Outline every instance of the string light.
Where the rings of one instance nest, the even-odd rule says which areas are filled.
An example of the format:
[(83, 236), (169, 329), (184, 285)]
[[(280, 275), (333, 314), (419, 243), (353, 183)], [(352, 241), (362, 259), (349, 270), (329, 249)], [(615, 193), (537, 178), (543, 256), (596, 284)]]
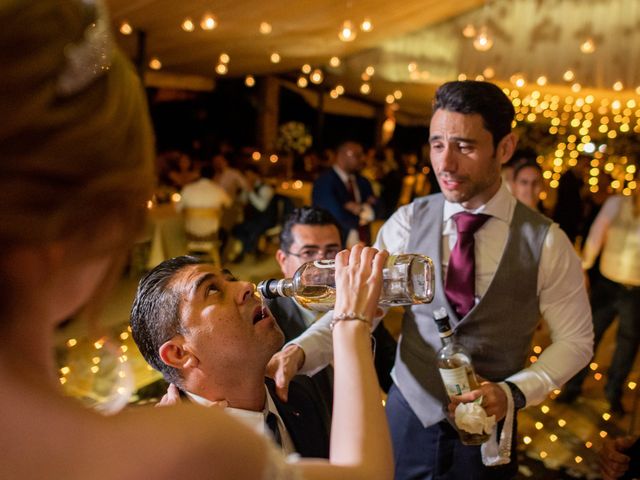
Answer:
[(341, 41), (345, 42), (349, 42), (354, 41), (357, 35), (352, 22), (349, 20), (345, 20), (342, 25), (341, 29), (339, 31), (338, 36)]
[(247, 87), (251, 87), (255, 86), (256, 80), (255, 82), (255, 78), (251, 75), (247, 75), (245, 78), (245, 84)]
[(275, 64), (279, 63), (281, 61), (281, 57), (280, 56), (277, 52), (273, 52), (270, 56), (270, 61)]
[(319, 84), (323, 82), (324, 76), (323, 71), (319, 69), (315, 69), (311, 74), (309, 78), (311, 82), (315, 84)]
[(472, 38), (476, 36), (477, 32), (475, 26), (472, 24), (468, 24), (463, 28), (462, 33), (465, 38)]
[(183, 31), (188, 32), (193, 32), (195, 29), (195, 25), (190, 17), (186, 17), (181, 24), (181, 27)]
[(581, 43), (580, 48), (581, 51), (586, 54), (590, 54), (594, 52), (596, 48), (595, 42), (592, 38), (588, 38), (583, 42)]
[(217, 26), (217, 21), (214, 15), (207, 13), (202, 18), (200, 24), (201, 29), (206, 31), (210, 31), (216, 28)]
[(162, 64), (158, 57), (152, 57), (149, 62), (149, 68), (151, 68), (153, 70), (159, 70), (162, 68)]
[(330, 58), (329, 62), (330, 66), (336, 68), (340, 66), (341, 62), (339, 58), (340, 57), (334, 56)]
[(272, 31), (272, 25), (269, 23), (264, 21), (260, 23), (259, 28), (259, 32), (264, 35), (269, 35)]
[(486, 26), (482, 26), (476, 37), (474, 38), (473, 43), (473, 47), (477, 50), (483, 52), (487, 51), (491, 49), (494, 43), (493, 39), (489, 31)]
[(126, 35), (130, 35), (133, 33), (133, 29), (131, 25), (128, 21), (124, 20), (120, 25), (120, 26), (119, 30), (121, 34)]
[(360, 29), (364, 32), (369, 32), (373, 30), (373, 25), (370, 19), (369, 18), (365, 18), (362, 23), (361, 22)]

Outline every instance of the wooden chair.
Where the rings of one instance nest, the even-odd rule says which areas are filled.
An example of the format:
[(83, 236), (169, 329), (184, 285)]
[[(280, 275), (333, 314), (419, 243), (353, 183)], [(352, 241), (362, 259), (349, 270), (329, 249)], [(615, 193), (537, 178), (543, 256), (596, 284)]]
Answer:
[[(219, 229), (222, 212), (222, 208), (198, 207), (190, 207), (183, 210), (186, 235), (187, 239), (187, 249), (189, 254), (200, 255), (210, 258), (216, 266), (221, 267)], [(208, 233), (203, 235), (203, 231)]]

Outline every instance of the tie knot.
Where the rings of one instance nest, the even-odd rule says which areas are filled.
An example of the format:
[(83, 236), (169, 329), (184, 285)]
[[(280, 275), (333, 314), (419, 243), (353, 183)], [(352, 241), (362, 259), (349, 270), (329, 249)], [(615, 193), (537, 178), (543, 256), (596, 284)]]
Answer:
[(473, 234), (491, 217), (485, 214), (474, 214), (467, 212), (460, 212), (452, 217), (456, 224), (457, 229), (458, 233), (464, 233)]

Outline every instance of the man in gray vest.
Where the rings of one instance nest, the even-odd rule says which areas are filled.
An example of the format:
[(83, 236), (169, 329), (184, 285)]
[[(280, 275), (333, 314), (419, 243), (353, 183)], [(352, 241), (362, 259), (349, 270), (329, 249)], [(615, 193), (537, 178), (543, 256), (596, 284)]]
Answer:
[[(436, 293), (432, 304), (407, 307), (386, 409), (394, 446), (397, 479), (494, 479), (513, 478), (517, 471), (515, 452), (509, 456), (509, 447), (515, 444), (516, 433), (505, 427), (506, 438), (514, 440), (495, 458), (478, 446), (464, 446), (446, 414), (458, 403), (478, 400), (488, 415), (495, 415), (497, 421), (514, 418), (514, 410), (543, 401), (551, 390), (557, 389), (589, 361), (592, 351), (593, 335), (590, 310), (579, 260), (565, 234), (547, 218), (517, 202), (501, 182), (500, 166), (510, 159), (518, 141), (511, 129), (515, 111), (508, 97), (497, 86), (483, 81), (447, 82), (436, 91), (430, 128), (431, 159), (442, 193), (420, 198), (401, 208), (382, 226), (374, 246), (394, 252), (419, 253), (431, 256), (436, 267)], [(441, 347), (432, 312), (445, 306), (458, 341), (471, 353), (476, 372), (486, 380), (480, 387), (449, 402), (436, 365), (436, 351)], [(311, 372), (332, 356), (325, 340), (330, 314), (293, 342), (297, 347), (278, 353), (269, 364), (277, 385), (283, 387), (294, 371)], [(525, 367), (533, 333), (541, 316), (548, 322), (553, 342), (533, 365)]]

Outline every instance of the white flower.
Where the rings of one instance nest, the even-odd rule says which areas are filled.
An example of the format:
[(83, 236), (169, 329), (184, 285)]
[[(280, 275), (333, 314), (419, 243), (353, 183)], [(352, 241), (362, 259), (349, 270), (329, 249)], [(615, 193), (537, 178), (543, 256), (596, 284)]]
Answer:
[(281, 125), (279, 129), (279, 136), (276, 141), (276, 147), (280, 150), (287, 152), (296, 152), (302, 154), (312, 145), (312, 136), (307, 132), (306, 127), (303, 123), (292, 121)]

